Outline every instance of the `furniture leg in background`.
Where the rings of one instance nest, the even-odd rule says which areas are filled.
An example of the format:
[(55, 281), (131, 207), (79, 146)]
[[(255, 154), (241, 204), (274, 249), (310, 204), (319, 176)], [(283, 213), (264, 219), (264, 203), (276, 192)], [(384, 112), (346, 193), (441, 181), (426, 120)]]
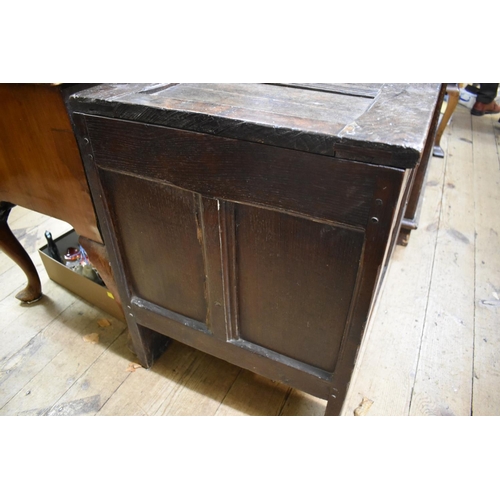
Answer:
[(42, 296), (40, 280), (36, 269), (34, 265), (26, 251), (19, 242), (10, 229), (8, 225), (8, 219), (11, 209), (16, 205), (6, 202), (0, 202), (0, 249), (16, 263), (23, 271), (26, 275), (28, 282), (26, 288), (19, 292), (15, 297), (25, 303), (32, 303), (38, 301)]
[(417, 229), (418, 225), (419, 212), (422, 199), (422, 193), (427, 172), (428, 165), (433, 151), (435, 156), (435, 145), (438, 138), (439, 129), (444, 122), (446, 126), (448, 118), (439, 121), (441, 103), (448, 88), (443, 85), (441, 91), (438, 105), (435, 110), (427, 141), (419, 164), (415, 171), (414, 180), (413, 178), (410, 194), (402, 222), (400, 232), (398, 238), (398, 244), (407, 247), (411, 231)]
[(434, 143), (433, 156), (437, 157), (442, 158), (444, 157), (444, 153), (440, 145), (441, 138), (444, 131), (458, 103), (459, 99), (459, 84), (454, 83), (452, 84), (447, 84), (446, 91), (448, 98), (447, 105), (437, 131), (435, 141)]

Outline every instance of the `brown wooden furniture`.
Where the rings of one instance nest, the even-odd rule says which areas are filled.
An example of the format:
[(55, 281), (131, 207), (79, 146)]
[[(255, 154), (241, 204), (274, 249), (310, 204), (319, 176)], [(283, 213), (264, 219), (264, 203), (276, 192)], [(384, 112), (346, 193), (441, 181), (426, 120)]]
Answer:
[(340, 413), (363, 334), (417, 179), (425, 170), (434, 139), (443, 92), (440, 84), (172, 84), (134, 85), (104, 85), (78, 93), (69, 98), (79, 144), (136, 352), (142, 364), (148, 368), (172, 338), (270, 378), (328, 400), (327, 415)]
[[(434, 141), (427, 140), (420, 160), (419, 167), (416, 171), (404, 215), (398, 239), (398, 243), (404, 246), (407, 245), (412, 231), (417, 229), (422, 200), (423, 198), (422, 193), (426, 179), (427, 167), (430, 160), (431, 156), (440, 156), (437, 148), (440, 148), (438, 134), (442, 134), (447, 122), (443, 120), (449, 120), (451, 115), (445, 116), (440, 120), (440, 106), (436, 106), (432, 120), (429, 137), (435, 137)], [(442, 102), (447, 88), (444, 84), (442, 85), (438, 102)]]
[(71, 224), (81, 236), (80, 241), (111, 291), (116, 293), (107, 256), (103, 245), (82, 163), (70, 120), (64, 103), (70, 93), (84, 87), (73, 85), (26, 84), (0, 84), (0, 248), (18, 263), (27, 275), (29, 285), (16, 296), (23, 302), (33, 302), (41, 297), (41, 287), (37, 272), (27, 253), (17, 241), (8, 226), (8, 217), (12, 206), (17, 205), (66, 221)]

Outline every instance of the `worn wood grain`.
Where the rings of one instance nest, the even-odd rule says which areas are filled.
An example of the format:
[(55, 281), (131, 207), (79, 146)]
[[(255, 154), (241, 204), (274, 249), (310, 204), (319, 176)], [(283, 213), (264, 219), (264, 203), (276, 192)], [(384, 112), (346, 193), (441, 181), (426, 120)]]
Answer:
[[(405, 168), (413, 168), (419, 160), (435, 106), (440, 84), (384, 84), (375, 97), (359, 96), (359, 86), (352, 84), (354, 91), (349, 93), (349, 84), (337, 88), (337, 93), (325, 92), (325, 85), (309, 84), (308, 88), (299, 88), (257, 84), (178, 84), (150, 94), (141, 90), (148, 87), (144, 86), (110, 85), (79, 93), (71, 98), (71, 106), (74, 111), (148, 123), (310, 152)], [(315, 106), (316, 101), (322, 106)], [(380, 127), (381, 118), (384, 126)]]
[(326, 406), (326, 401), (308, 394), (293, 389), (290, 393), (281, 411), (280, 415), (285, 416), (322, 416), (325, 414)]
[(474, 295), (475, 303), (474, 326), (474, 360), (472, 414), (492, 416), (499, 414), (500, 396), (498, 389), (500, 385), (500, 276), (500, 220), (498, 216), (500, 205), (500, 173), (499, 152), (496, 147), (495, 134), (499, 135), (499, 124), (496, 116), (472, 117), (473, 161), (482, 167), (474, 170), (475, 246), (475, 286)]
[(347, 95), (369, 98), (375, 98), (379, 94), (382, 84), (378, 83), (350, 84), (334, 83), (274, 83), (270, 85), (277, 85), (286, 87), (317, 90), (329, 93), (337, 93)]
[[(236, 228), (236, 253), (239, 324), (239, 334), (241, 338), (330, 372), (334, 371), (347, 318), (351, 305), (352, 296), (364, 243), (364, 234), (308, 221), (280, 213), (240, 206), (236, 210), (235, 220)], [(309, 262), (307, 266), (301, 265), (305, 261)]]
[(391, 170), (380, 167), (316, 156), (313, 163), (311, 156), (305, 153), (229, 139), (136, 123), (86, 116), (86, 121), (96, 165), (100, 168), (167, 183), (179, 188), (196, 192), (206, 197), (259, 205), (293, 212), (311, 217), (352, 225), (363, 226), (367, 224), (371, 201), (377, 178)]
[[(220, 105), (228, 110), (219, 114), (244, 118), (243, 112), (254, 111), (263, 112), (265, 116), (270, 115), (278, 117), (282, 116), (291, 121), (297, 118), (311, 122), (324, 122), (332, 125), (332, 132), (338, 132), (338, 125), (351, 121), (365, 111), (371, 103), (371, 99), (362, 100), (349, 95), (314, 92), (310, 90), (291, 88), (284, 89), (278, 86), (255, 84), (193, 84), (185, 83), (166, 90), (154, 96), (151, 100), (153, 104), (159, 107), (168, 107), (171, 100), (192, 106), (196, 103), (207, 105)], [(335, 113), (331, 113), (334, 106)]]
[(152, 369), (148, 370), (140, 369), (130, 375), (127, 379), (116, 391), (98, 413), (100, 415), (114, 415), (118, 414), (127, 415), (213, 415), (233, 383), (239, 372), (238, 368), (179, 343), (174, 342), (166, 353), (157, 361)]
[[(181, 385), (186, 372), (196, 359), (197, 352), (180, 344), (173, 342), (167, 352), (159, 358), (153, 367), (148, 370), (141, 368), (130, 374), (126, 381), (118, 388), (96, 415), (102, 416), (123, 415), (132, 416), (153, 415), (157, 409), (169, 395), (171, 391), (175, 391), (178, 385)], [(122, 363), (122, 369), (126, 370), (126, 364)]]
[(265, 378), (245, 370), (243, 370), (240, 374), (215, 413), (216, 416), (278, 416), (281, 412), (291, 390), (290, 388), (285, 385)]
[[(85, 370), (124, 330), (124, 324), (113, 319), (110, 327), (98, 329), (97, 321), (103, 312), (79, 300), (64, 311), (60, 322), (52, 323), (23, 348), (7, 361), (9, 372), (18, 381), (27, 381), (0, 409), (1, 415), (45, 415), (65, 392), (75, 383)], [(24, 370), (31, 365), (26, 359), (32, 356), (41, 357), (47, 361), (36, 365), (39, 370), (35, 373), (31, 372), (28, 381)], [(95, 331), (99, 330), (99, 344), (84, 343), (83, 337)], [(11, 391), (16, 385), (9, 385)]]
[[(127, 270), (132, 293), (166, 308), (201, 322), (205, 321), (207, 314), (204, 285), (204, 271), (202, 247), (198, 240), (195, 216), (196, 201), (192, 193), (179, 190), (163, 184), (149, 182), (136, 177), (121, 175), (109, 172), (101, 172), (107, 198), (112, 211), (113, 224), (121, 236), (120, 240), (125, 266)], [(143, 228), (140, 233), (135, 232), (138, 226)]]
[[(75, 301), (75, 296), (46, 278), (41, 281), (46, 290), (44, 297), (38, 302), (30, 306), (21, 306), (16, 300), (13, 293), (0, 301), (0, 313), (2, 320), (0, 331), (0, 358), (4, 360), (12, 355), (39, 333), (40, 329), (46, 326)], [(3, 276), (3, 279), (13, 279), (17, 286), (14, 291), (19, 287), (19, 281), (25, 279), (21, 274), (16, 277)]]
[(396, 84), (385, 84), (380, 93), (380, 97), (374, 101), (368, 112), (362, 115), (355, 121), (346, 125), (339, 135), (341, 143), (336, 146), (337, 156), (345, 158), (354, 158), (366, 161), (372, 161), (379, 156), (384, 159), (384, 164), (405, 167), (416, 166), (421, 156), (432, 120), (441, 84), (416, 85)]
[[(189, 416), (191, 407), (198, 406), (200, 414), (207, 415), (215, 415), (241, 371), (239, 368), (213, 356), (202, 354), (197, 357), (197, 362), (193, 364), (185, 374), (181, 385), (177, 386), (162, 403), (155, 409), (155, 415), (172, 416)], [(200, 395), (206, 396), (200, 400)], [(265, 406), (263, 401), (261, 408)]]
[[(472, 139), (469, 113), (456, 114), (452, 125), (455, 133), (449, 141), (442, 204), (442, 213), (439, 224), (432, 278), (415, 383), (409, 415), (471, 415), (473, 353), (474, 303), (474, 254), (475, 244), (474, 207), (469, 196), (474, 181)], [(454, 267), (460, 269), (460, 273), (450, 272)]]
[(131, 376), (131, 372), (125, 371), (128, 364), (136, 360), (135, 356), (128, 348), (128, 334), (124, 330), (95, 361), (89, 364), (87, 368), (75, 382), (52, 406), (46, 414), (50, 416), (60, 416), (93, 415), (97, 414), (119, 387)]
[[(53, 339), (54, 334), (56, 339), (62, 329), (64, 335), (68, 332), (66, 324), (72, 318), (72, 327), (80, 329), (87, 320), (83, 315), (79, 315), (79, 305), (73, 297), (73, 303), (59, 314), (55, 314), (48, 319), (37, 316), (29, 318), (35, 326), (34, 331), (25, 324), (24, 318), (20, 318), (19, 325), (21, 334), (19, 339), (6, 338), (8, 346), (10, 341), (10, 352), (2, 357), (0, 368), (1, 377), (0, 382), (0, 407), (5, 406), (28, 383), (54, 359), (61, 350), (61, 344)], [(7, 331), (12, 338), (12, 326)], [(17, 341), (14, 345), (13, 340)]]

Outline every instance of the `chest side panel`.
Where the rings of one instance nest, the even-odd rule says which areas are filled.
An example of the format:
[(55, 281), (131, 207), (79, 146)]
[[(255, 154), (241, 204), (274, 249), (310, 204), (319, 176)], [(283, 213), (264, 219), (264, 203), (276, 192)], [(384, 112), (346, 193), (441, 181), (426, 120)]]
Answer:
[(177, 189), (157, 182), (105, 170), (100, 170), (100, 176), (115, 230), (118, 237), (123, 261), (129, 278), (132, 294), (179, 314), (205, 323), (207, 312), (205, 297), (205, 276), (202, 247), (200, 243), (196, 201), (193, 193)]

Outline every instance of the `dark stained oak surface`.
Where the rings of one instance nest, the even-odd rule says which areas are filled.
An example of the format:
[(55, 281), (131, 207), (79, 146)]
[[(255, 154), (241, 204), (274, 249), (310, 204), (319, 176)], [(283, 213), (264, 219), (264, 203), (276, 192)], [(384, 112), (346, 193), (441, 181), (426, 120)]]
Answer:
[(419, 161), (431, 123), (437, 94), (442, 84), (289, 84), (180, 84), (136, 84), (130, 85), (110, 84), (77, 93), (72, 98), (72, 106), (75, 111), (154, 124), (283, 147), (297, 150), (403, 168), (414, 168)]
[(239, 201), (273, 207), (360, 227), (367, 224), (374, 189), (377, 177), (386, 175), (385, 171), (378, 167), (316, 155), (313, 162), (309, 154), (275, 147), (162, 127), (88, 116), (86, 120), (89, 133), (98, 138), (92, 142), (93, 155), (96, 163), (99, 167), (149, 179), (155, 179), (183, 189), (194, 191), (206, 196), (233, 201)]
[[(145, 299), (196, 320), (204, 322), (207, 314), (203, 281), (197, 278), (203, 273), (202, 249), (198, 241), (198, 230), (195, 217), (195, 200), (193, 194), (187, 191), (175, 189), (163, 184), (149, 182), (136, 177), (114, 174), (104, 170), (102, 177), (112, 211), (113, 222), (126, 243), (123, 249), (125, 264), (130, 271), (131, 286), (139, 295)], [(157, 228), (149, 232), (144, 228)], [(145, 229), (137, 231), (141, 227)]]
[(416, 175), (425, 173), (427, 144), (434, 138), (436, 110), (440, 107), (441, 84), (282, 84), (156, 84), (104, 85), (77, 94), (70, 100), (81, 151), (106, 243), (114, 252), (111, 261), (126, 309), (129, 329), (141, 363), (148, 368), (167, 343), (167, 336), (265, 376), (328, 400), (327, 415), (340, 413), (363, 335), (393, 250)]
[(360, 232), (313, 222), (277, 212), (236, 205), (235, 216), (236, 235), (235, 240), (239, 298), (240, 338), (283, 354), (331, 373), (334, 369), (352, 297), (365, 236)]

